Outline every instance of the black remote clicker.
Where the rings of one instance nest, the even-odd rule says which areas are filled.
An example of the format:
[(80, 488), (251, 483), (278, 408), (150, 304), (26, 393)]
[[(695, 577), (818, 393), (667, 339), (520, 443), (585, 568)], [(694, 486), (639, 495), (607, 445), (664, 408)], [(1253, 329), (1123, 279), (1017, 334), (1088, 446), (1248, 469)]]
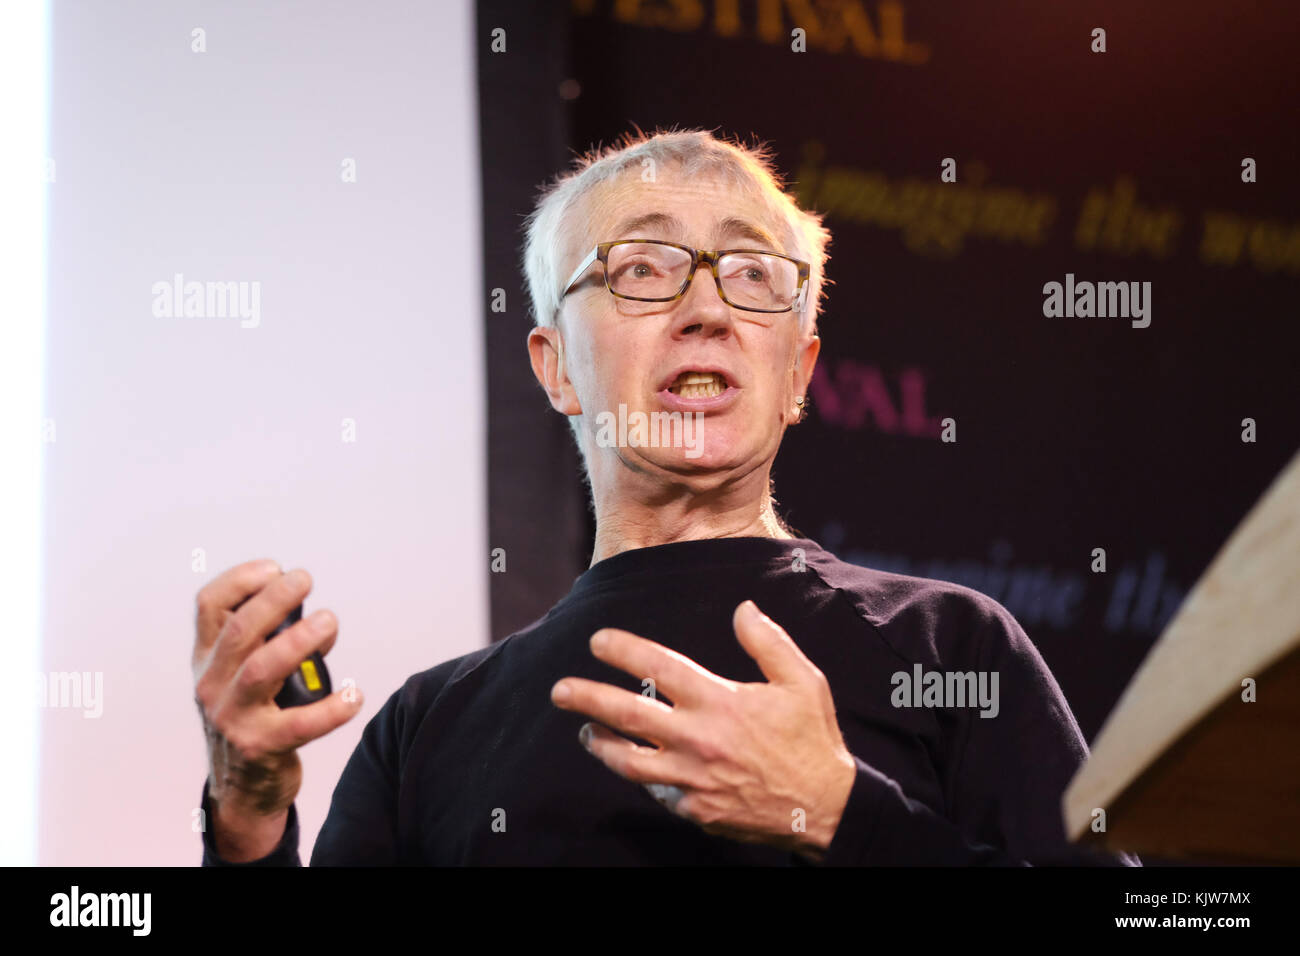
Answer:
[[(309, 704), (329, 696), (332, 690), (330, 677), (322, 655), (316, 650), (299, 664), (298, 668), (287, 677), (275, 700), (282, 709)], [(288, 616), (268, 637), (267, 641), (302, 619), (303, 606), (299, 605)]]
[[(330, 695), (332, 688), (329, 673), (321, 654), (317, 651), (301, 662), (296, 670), (287, 677), (275, 698), (277, 705), (283, 709), (312, 703)], [(266, 637), (268, 642), (280, 633), (302, 619), (303, 606), (299, 605), (291, 611), (284, 621)], [(246, 600), (232, 609), (237, 611)]]

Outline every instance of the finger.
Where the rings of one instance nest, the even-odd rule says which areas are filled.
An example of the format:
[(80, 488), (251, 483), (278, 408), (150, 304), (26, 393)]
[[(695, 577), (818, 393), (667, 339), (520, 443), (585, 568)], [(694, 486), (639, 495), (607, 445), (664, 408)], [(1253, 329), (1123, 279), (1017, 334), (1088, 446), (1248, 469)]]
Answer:
[(241, 705), (271, 701), (282, 686), (285, 679), (299, 667), (302, 661), (319, 649), (323, 654), (337, 637), (337, 619), (330, 611), (321, 609), (293, 625), (256, 649), (243, 661), (235, 678), (235, 701)]
[(675, 785), (684, 789), (691, 787), (696, 778), (696, 768), (689, 759), (673, 751), (638, 745), (597, 724), (584, 724), (579, 736), (587, 750), (612, 771), (625, 779), (642, 784), (654, 783)]
[(348, 721), (359, 712), (364, 703), (364, 696), (358, 688), (350, 687), (334, 692), (321, 700), (307, 705), (278, 710), (269, 717), (269, 727), (266, 737), (269, 748), (278, 753), (296, 749), (311, 741), (327, 734)]
[[(562, 709), (580, 712), (624, 733), (652, 742), (660, 746), (670, 746), (682, 743), (682, 739), (670, 720), (673, 709), (661, 701), (606, 684), (581, 678), (565, 677), (552, 688), (552, 702)], [(567, 699), (560, 696), (562, 687), (568, 689)]]
[(815, 667), (783, 629), (759, 610), (753, 601), (746, 601), (738, 606), (733, 616), (733, 625), (738, 641), (749, 656), (756, 662), (768, 681), (775, 683), (798, 683), (806, 680)]
[(236, 672), (243, 662), (288, 615), (294, 608), (303, 603), (312, 586), (311, 576), (304, 570), (296, 569), (271, 580), (227, 618), (213, 649), (208, 669), (214, 678), (221, 679)]
[(604, 628), (593, 635), (590, 644), (593, 656), (640, 679), (652, 679), (656, 692), (661, 691), (675, 703), (682, 704), (698, 703), (721, 683), (721, 679), (687, 657), (664, 646), (626, 631), (613, 628)]
[(683, 788), (675, 785), (652, 782), (642, 784), (654, 799), (671, 812), (679, 813), (681, 803), (684, 801), (686, 794)]
[(227, 614), (281, 573), (279, 566), (274, 560), (264, 559), (241, 564), (227, 570), (199, 590), (196, 599), (196, 654), (205, 656), (215, 644)]

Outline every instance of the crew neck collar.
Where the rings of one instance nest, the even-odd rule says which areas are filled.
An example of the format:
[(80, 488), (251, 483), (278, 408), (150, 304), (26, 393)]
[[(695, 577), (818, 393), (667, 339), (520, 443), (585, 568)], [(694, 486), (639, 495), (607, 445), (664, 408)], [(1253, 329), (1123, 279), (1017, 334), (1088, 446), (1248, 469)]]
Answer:
[(664, 571), (680, 571), (696, 566), (710, 566), (720, 564), (755, 563), (787, 558), (796, 547), (803, 549), (806, 556), (823, 551), (815, 541), (805, 538), (726, 537), (684, 540), (624, 551), (602, 560), (585, 571), (575, 580), (570, 597), (618, 580), (642, 574)]

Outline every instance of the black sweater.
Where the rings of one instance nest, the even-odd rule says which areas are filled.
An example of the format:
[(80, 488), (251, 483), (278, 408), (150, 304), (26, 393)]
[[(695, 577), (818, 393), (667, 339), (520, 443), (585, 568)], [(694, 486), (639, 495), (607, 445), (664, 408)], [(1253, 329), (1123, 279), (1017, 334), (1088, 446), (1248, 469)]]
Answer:
[[(373, 717), (343, 772), (310, 860), (313, 865), (458, 864), (587, 865), (729, 864), (803, 865), (804, 859), (780, 849), (708, 835), (694, 823), (668, 813), (641, 785), (619, 777), (581, 747), (577, 732), (588, 717), (553, 706), (550, 689), (563, 676), (587, 677), (641, 693), (641, 681), (592, 657), (587, 640), (600, 627), (618, 627), (673, 648), (719, 676), (745, 682), (765, 679), (735, 638), (731, 623), (735, 607), (747, 598), (783, 627), (828, 679), (846, 746), (856, 757), (857, 777), (824, 864), (1139, 864), (1136, 857), (1103, 855), (1066, 844), (1061, 819), (1062, 792), (1088, 753), (1085, 741), (1055, 679), (1014, 618), (997, 601), (958, 585), (870, 570), (843, 562), (807, 539), (726, 538), (688, 541), (624, 552), (595, 564), (545, 617), (507, 639), (411, 676)], [(979, 706), (900, 706), (899, 675), (933, 672), (998, 673), (998, 714), (981, 718)], [(284, 838), (271, 855), (245, 865), (299, 865), (297, 808), (291, 808)], [(204, 833), (203, 865), (223, 865), (210, 833)], [(201, 803), (211, 820), (206, 783)]]

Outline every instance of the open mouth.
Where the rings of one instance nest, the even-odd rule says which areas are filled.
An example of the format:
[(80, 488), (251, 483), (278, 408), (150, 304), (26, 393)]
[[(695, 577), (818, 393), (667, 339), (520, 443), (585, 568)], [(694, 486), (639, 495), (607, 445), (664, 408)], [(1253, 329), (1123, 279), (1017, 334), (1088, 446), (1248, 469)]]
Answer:
[(715, 397), (722, 394), (728, 387), (728, 382), (721, 373), (712, 372), (687, 371), (680, 374), (667, 388), (670, 392), (683, 398), (690, 399)]

